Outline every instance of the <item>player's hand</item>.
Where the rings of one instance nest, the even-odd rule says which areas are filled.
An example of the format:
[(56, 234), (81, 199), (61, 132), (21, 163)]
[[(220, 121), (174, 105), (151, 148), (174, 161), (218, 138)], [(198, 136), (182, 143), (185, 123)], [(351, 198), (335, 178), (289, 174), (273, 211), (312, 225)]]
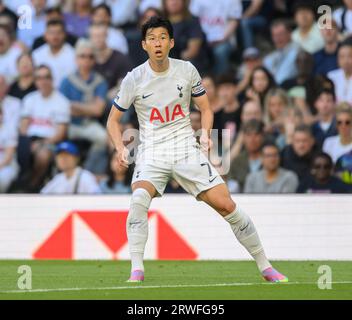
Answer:
[(202, 151), (207, 152), (212, 148), (213, 144), (212, 140), (210, 139), (206, 133), (202, 133), (201, 137), (200, 135), (200, 140), (199, 140)]
[(128, 160), (129, 152), (127, 148), (125, 147), (120, 148), (122, 149), (117, 149), (117, 161), (118, 167), (123, 167), (128, 168), (129, 164)]

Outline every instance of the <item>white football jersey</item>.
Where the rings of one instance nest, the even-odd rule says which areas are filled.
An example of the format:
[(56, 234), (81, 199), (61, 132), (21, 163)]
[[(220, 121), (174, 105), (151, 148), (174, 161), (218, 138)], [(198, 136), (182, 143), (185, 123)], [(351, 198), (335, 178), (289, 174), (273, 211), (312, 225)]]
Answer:
[(136, 111), (140, 127), (139, 138), (141, 143), (138, 149), (138, 155), (142, 154), (151, 157), (155, 160), (163, 160), (173, 157), (180, 158), (184, 157), (189, 147), (196, 144), (189, 116), (190, 110), (191, 97), (196, 97), (205, 94), (198, 71), (190, 62), (169, 58), (169, 67), (167, 71), (161, 73), (157, 73), (152, 70), (148, 61), (129, 72), (123, 80), (119, 91), (114, 101), (115, 107), (122, 111), (126, 111), (133, 103)]

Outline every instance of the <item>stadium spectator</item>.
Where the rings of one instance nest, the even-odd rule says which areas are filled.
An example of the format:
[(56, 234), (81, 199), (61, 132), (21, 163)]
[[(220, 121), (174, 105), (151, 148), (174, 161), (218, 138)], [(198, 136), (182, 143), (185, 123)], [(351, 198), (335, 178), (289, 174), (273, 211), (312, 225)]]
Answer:
[(343, 0), (344, 5), (336, 10), (333, 14), (333, 17), (337, 24), (341, 33), (345, 36), (352, 34), (352, 1), (350, 0)]
[(293, 104), (299, 107), (304, 116), (306, 123), (312, 123), (312, 111), (311, 107), (314, 103), (314, 95), (315, 79), (312, 75), (313, 67), (314, 63), (312, 55), (304, 51), (299, 51), (299, 53), (297, 54), (295, 63), (297, 72), (296, 76), (288, 79), (282, 83), (281, 87), (285, 89), (290, 97), (294, 98)]
[(334, 166), (331, 157), (327, 154), (322, 152), (316, 155), (313, 159), (310, 174), (300, 184), (297, 190), (298, 193), (347, 193), (351, 192), (350, 186), (344, 183), (333, 175), (333, 170)]
[(323, 89), (317, 97), (314, 106), (317, 111), (316, 120), (312, 125), (312, 132), (316, 142), (319, 147), (322, 147), (324, 142), (326, 138), (337, 135), (338, 134), (336, 126), (335, 109), (335, 95), (333, 91), (327, 89)]
[(256, 101), (254, 100), (248, 100), (243, 104), (241, 114), (241, 125), (237, 134), (235, 142), (230, 147), (230, 159), (231, 161), (238, 156), (238, 155), (241, 151), (243, 147), (243, 125), (249, 121), (252, 120), (263, 121), (263, 113), (261, 105)]
[(218, 78), (217, 85), (217, 90), (219, 99), (222, 106), (221, 110), (217, 112), (217, 120), (220, 121), (219, 127), (223, 129), (228, 129), (230, 132), (230, 138), (233, 142), (239, 130), (240, 125), (241, 107), (236, 94), (237, 89), (235, 81), (232, 74), (225, 74)]
[(227, 72), (230, 66), (230, 57), (234, 47), (235, 32), (239, 24), (239, 20), (242, 14), (242, 8), (241, 1), (237, 0), (218, 0), (214, 2), (213, 0), (192, 0), (190, 7), (192, 14), (198, 17), (213, 55), (213, 71), (215, 74), (219, 74)]
[(52, 72), (55, 89), (59, 87), (63, 79), (66, 77), (76, 69), (75, 54), (73, 47), (69, 44), (65, 42), (66, 33), (64, 23), (60, 20), (50, 20), (47, 24), (47, 28), (45, 32), (45, 39), (47, 43), (32, 52), (34, 62), (36, 66), (43, 64), (45, 64), (49, 66)]
[(313, 56), (314, 60), (314, 65), (313, 72), (316, 76), (318, 74), (325, 75), (329, 72), (334, 70), (338, 68), (337, 57), (338, 50), (339, 44), (339, 34), (337, 25), (335, 20), (328, 20), (327, 23), (331, 24), (331, 28), (322, 28), (321, 32), (324, 42), (324, 48), (316, 52)]
[(70, 140), (83, 140), (87, 141), (91, 144), (85, 164), (85, 168), (94, 173), (101, 173), (105, 172), (104, 161), (99, 161), (99, 159), (103, 159), (107, 145), (107, 133), (104, 127), (99, 123), (98, 119), (103, 115), (106, 103), (106, 98), (108, 89), (108, 85), (102, 76), (93, 70), (95, 62), (94, 55), (94, 48), (91, 42), (85, 39), (81, 39), (77, 42), (76, 49), (76, 61), (78, 68), (77, 72), (72, 73), (68, 77), (64, 79), (60, 87), (60, 91), (71, 101), (71, 122), (69, 129), (68, 136)]
[(275, 81), (273, 77), (269, 71), (263, 66), (259, 66), (254, 69), (250, 76), (249, 83), (248, 87), (245, 92), (245, 96), (247, 99), (255, 101), (260, 104), (261, 107), (264, 111), (265, 98), (270, 89), (272, 89), (276, 87)]
[(163, 0), (163, 13), (165, 17), (171, 21), (174, 32), (175, 45), (171, 52), (171, 57), (188, 61), (191, 61), (196, 67), (201, 74), (202, 74), (209, 70), (208, 51), (205, 36), (203, 33), (200, 23), (197, 17), (192, 16), (188, 8), (188, 0)]
[(190, 118), (192, 129), (196, 132), (202, 128), (201, 123), (201, 114), (199, 110), (195, 109), (190, 111)]
[(286, 80), (293, 77), (297, 74), (296, 70), (295, 63), (299, 48), (291, 39), (291, 28), (289, 24), (286, 20), (277, 20), (272, 23), (271, 28), (271, 37), (275, 47), (275, 50), (266, 56), (264, 57), (263, 64), (269, 71), (273, 75), (275, 80), (277, 84), (282, 84)]
[(221, 130), (222, 128), (221, 116), (222, 104), (221, 100), (219, 98), (217, 86), (215, 82), (214, 77), (210, 75), (205, 75), (202, 79), (202, 84), (206, 90), (210, 105), (214, 114), (214, 119), (213, 128), (216, 129)]
[(104, 24), (108, 28), (107, 33), (107, 37), (106, 41), (108, 47), (121, 53), (127, 55), (128, 53), (128, 45), (126, 37), (120, 29), (112, 27), (111, 22), (111, 10), (109, 6), (103, 3), (93, 8), (92, 15), (92, 25), (99, 24)]
[(9, 86), (7, 82), (5, 77), (0, 75), (0, 105), (2, 109), (2, 115), (3, 123), (7, 124), (11, 123), (14, 128), (18, 129), (19, 125), (20, 118), (21, 102), (19, 99), (8, 95)]
[(13, 45), (13, 41), (10, 34), (9, 28), (0, 24), (0, 75), (5, 77), (8, 84), (12, 83), (18, 75), (17, 66), (17, 58), (21, 55), (22, 51), (19, 47)]
[(48, 182), (40, 192), (43, 194), (97, 194), (101, 193), (99, 186), (93, 174), (87, 170), (83, 169), (79, 166), (79, 150), (76, 145), (68, 141), (63, 141), (56, 148), (56, 154), (55, 158), (57, 167), (61, 172), (54, 176), (53, 179)]
[(30, 28), (19, 28), (17, 33), (17, 37), (21, 42), (25, 44), (28, 49), (31, 49), (36, 38), (40, 37), (44, 34), (46, 26), (46, 15), (45, 11), (46, 5), (47, 0), (31, 0), (32, 11), (32, 15), (30, 19), (30, 24), (31, 22)]
[(93, 0), (93, 5), (96, 6), (104, 3), (111, 8), (111, 17), (112, 25), (115, 27), (127, 28), (136, 24), (137, 18), (138, 0)]
[(262, 59), (260, 53), (260, 52), (257, 48), (253, 47), (249, 47), (243, 51), (242, 58), (242, 63), (239, 67), (236, 76), (239, 81), (238, 86), (238, 93), (242, 93), (248, 86), (254, 69), (262, 65)]
[(251, 120), (243, 125), (243, 140), (244, 148), (241, 152), (231, 163), (230, 167), (230, 171), (228, 175), (228, 183), (230, 188), (232, 192), (238, 192), (243, 191), (243, 189), (246, 177), (249, 173), (258, 171), (262, 168), (261, 157), (261, 148), (264, 142), (264, 124), (256, 120)]
[(140, 2), (138, 8), (139, 14), (143, 14), (148, 8), (155, 8), (159, 10), (162, 10), (162, 0), (140, 0)]
[(5, 17), (9, 18), (11, 26), (11, 29), (16, 30), (18, 18), (15, 12), (11, 10), (5, 5), (4, 1), (0, 1), (0, 17)]
[(314, 138), (311, 131), (310, 127), (306, 125), (300, 125), (295, 128), (292, 140), (292, 144), (286, 146), (282, 152), (281, 163), (282, 167), (288, 170), (292, 171), (296, 173), (300, 182), (308, 175), (310, 171), (310, 165), (313, 158), (316, 153), (321, 150), (315, 145)]
[(7, 95), (8, 86), (4, 77), (0, 75), (0, 193), (6, 192), (11, 184), (16, 179), (19, 169), (16, 160), (16, 149), (18, 141), (18, 126), (20, 111), (20, 103), (19, 99)]
[(324, 142), (323, 147), (323, 151), (330, 155), (334, 163), (336, 163), (337, 159), (344, 154), (352, 150), (352, 107), (346, 103), (342, 103), (337, 106), (336, 115), (336, 119), (338, 135), (327, 138)]
[(352, 188), (352, 150), (343, 155), (337, 160), (335, 168), (336, 175), (345, 183), (351, 186)]
[(292, 36), (293, 41), (301, 47), (302, 49), (311, 54), (313, 54), (324, 47), (324, 41), (320, 31), (318, 25), (315, 21), (315, 10), (314, 5), (306, 1), (300, 1), (295, 4), (294, 14), (294, 18), (297, 25), (297, 28), (293, 31)]
[[(56, 21), (58, 20), (64, 22), (64, 16), (62, 12), (60, 7), (53, 7), (46, 9), (46, 27), (47, 29), (48, 22), (53, 20)], [(66, 29), (65, 32), (65, 42), (73, 47), (74, 47), (77, 41), (77, 37), (70, 33), (66, 32)], [(44, 35), (35, 39), (32, 48), (33, 51), (46, 43), (47, 39), (46, 41), (45, 35)]]
[(31, 55), (27, 53), (23, 53), (18, 57), (17, 62), (18, 73), (19, 75), (17, 79), (11, 86), (8, 94), (21, 100), (28, 94), (36, 90), (37, 90), (34, 82), (34, 68), (33, 61)]
[(35, 73), (35, 83), (38, 90), (27, 95), (23, 100), (23, 105), (21, 113), (22, 118), (20, 127), (21, 143), (18, 148), (19, 156), (23, 165), (22, 169), (26, 172), (31, 168), (31, 175), (29, 187), (31, 191), (36, 191), (41, 185), (48, 171), (53, 154), (53, 146), (64, 139), (67, 133), (67, 128), (70, 121), (70, 108), (69, 101), (54, 88), (51, 70), (46, 66), (43, 65), (36, 68)]
[(72, 12), (65, 12), (64, 15), (65, 25), (68, 32), (78, 38), (87, 36), (88, 29), (91, 23), (91, 17), (92, 5), (91, 0), (73, 0), (72, 8)]
[(130, 185), (132, 177), (132, 173), (133, 171), (130, 166), (127, 168), (122, 166), (118, 166), (117, 155), (116, 149), (110, 156), (109, 162), (107, 167), (107, 178), (101, 181), (99, 184), (101, 191), (105, 194), (126, 194), (131, 193), (131, 189)]
[(108, 29), (106, 25), (102, 24), (96, 25), (96, 24), (91, 26), (89, 33), (92, 44), (94, 48), (95, 58), (95, 63), (94, 70), (103, 75), (108, 85), (109, 90), (108, 98), (109, 100), (113, 99), (116, 94), (119, 83), (124, 76), (132, 69), (132, 63), (128, 57), (120, 52), (112, 49), (108, 47), (107, 43)]
[(289, 116), (291, 107), (289, 99), (285, 91), (279, 88), (275, 88), (270, 90), (267, 94), (265, 103), (264, 114), (265, 132), (273, 137), (276, 143), (280, 150), (284, 148), (287, 142), (286, 134), (290, 135), (294, 129), (293, 122)]
[(240, 25), (241, 39), (243, 43), (243, 47), (244, 49), (255, 46), (255, 32), (265, 29), (267, 25), (267, 21), (266, 14), (270, 6), (268, 8), (268, 1), (264, 0), (254, 0), (248, 1), (242, 1), (243, 5), (243, 14), (241, 18)]
[(328, 77), (333, 81), (335, 87), (335, 91), (338, 103), (341, 102), (347, 102), (352, 104), (352, 41), (347, 41), (347, 40), (340, 45), (338, 52), (338, 61), (339, 69), (332, 71), (328, 73)]
[(298, 176), (293, 172), (280, 167), (280, 151), (276, 144), (272, 143), (267, 143), (262, 146), (261, 153), (263, 169), (259, 171), (250, 173), (246, 178), (244, 193), (294, 193), (298, 186)]

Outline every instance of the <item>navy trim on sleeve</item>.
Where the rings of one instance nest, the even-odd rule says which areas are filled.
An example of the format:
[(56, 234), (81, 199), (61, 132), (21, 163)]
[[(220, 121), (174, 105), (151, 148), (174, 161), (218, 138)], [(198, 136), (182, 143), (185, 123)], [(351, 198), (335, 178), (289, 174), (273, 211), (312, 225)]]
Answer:
[(205, 94), (207, 92), (205, 90), (197, 94), (193, 94), (190, 96), (195, 97), (199, 97)]
[(118, 110), (122, 112), (126, 112), (128, 110), (121, 107), (114, 101), (113, 104)]

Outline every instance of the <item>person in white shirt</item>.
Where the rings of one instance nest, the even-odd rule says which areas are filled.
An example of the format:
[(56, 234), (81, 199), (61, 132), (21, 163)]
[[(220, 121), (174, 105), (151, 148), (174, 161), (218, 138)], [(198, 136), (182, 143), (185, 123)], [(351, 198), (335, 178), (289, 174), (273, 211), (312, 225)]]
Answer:
[(127, 40), (123, 33), (120, 29), (112, 27), (111, 24), (111, 10), (109, 6), (105, 4), (101, 4), (93, 8), (92, 15), (92, 25), (98, 25), (103, 24), (108, 27), (107, 42), (107, 46), (112, 49), (120, 52), (124, 54), (128, 54), (128, 45)]
[(0, 193), (6, 192), (11, 184), (16, 179), (19, 169), (16, 160), (16, 149), (18, 141), (18, 123), (20, 108), (20, 100), (16, 98), (6, 95), (6, 93), (8, 86), (4, 77), (0, 76)]
[(87, 170), (83, 169), (78, 165), (79, 161), (79, 150), (76, 145), (68, 141), (64, 141), (59, 144), (56, 149), (56, 156), (55, 158), (57, 167), (61, 172), (53, 177), (53, 179), (48, 182), (40, 192), (43, 194), (99, 194), (101, 191), (94, 175)]
[(344, 6), (340, 8), (337, 9), (333, 14), (333, 18), (336, 22), (342, 34), (346, 36), (351, 35), (352, 33), (352, 0), (343, 0), (344, 4)]
[(235, 33), (239, 23), (242, 13), (242, 5), (240, 0), (219, 0), (215, 1), (211, 0), (192, 0), (190, 6), (191, 13), (199, 18), (203, 30), (206, 36), (207, 41), (210, 46), (214, 56), (214, 72), (217, 74), (225, 73), (229, 67), (229, 59), (234, 46), (235, 38)]
[(318, 25), (315, 21), (315, 16), (314, 7), (310, 4), (306, 2), (298, 3), (295, 7), (295, 12), (294, 17), (297, 27), (292, 34), (292, 40), (300, 46), (304, 50), (311, 54), (313, 54), (324, 47), (324, 40), (320, 32)]
[(54, 87), (58, 88), (65, 77), (74, 72), (76, 68), (75, 57), (75, 50), (71, 45), (65, 42), (65, 26), (63, 21), (57, 20), (52, 20), (47, 22), (47, 28), (45, 34), (45, 39), (47, 43), (33, 51), (33, 59), (36, 66), (43, 64), (49, 65), (53, 75)]
[(331, 71), (327, 74), (328, 78), (332, 80), (334, 84), (335, 88), (336, 98), (337, 96), (337, 102), (347, 102), (352, 104), (352, 41), (345, 40), (340, 46), (338, 50), (338, 64), (340, 68), (336, 70)]
[(22, 54), (22, 50), (17, 46), (13, 46), (13, 42), (11, 41), (11, 37), (9, 29), (5, 25), (0, 25), (0, 74), (6, 78), (7, 83), (12, 83), (18, 74), (17, 65), (17, 61), (18, 57)]
[(352, 106), (346, 103), (341, 103), (343, 104), (338, 105), (336, 115), (336, 121), (337, 125), (338, 135), (327, 138), (324, 142), (323, 147), (323, 151), (330, 155), (335, 164), (339, 157), (348, 152), (352, 150)]
[(66, 137), (68, 125), (70, 121), (70, 101), (53, 87), (52, 75), (48, 66), (38, 66), (35, 72), (35, 82), (38, 90), (27, 95), (23, 100), (22, 115), (20, 130), (21, 135), (28, 138), (28, 151), (33, 157), (33, 161), (32, 176), (29, 187), (34, 191), (39, 188), (46, 174), (53, 155), (53, 146), (64, 139)]
[(111, 8), (112, 18), (112, 25), (116, 27), (120, 27), (132, 23), (136, 23), (137, 19), (138, 0), (92, 0), (93, 7), (94, 7), (103, 3), (107, 4)]

